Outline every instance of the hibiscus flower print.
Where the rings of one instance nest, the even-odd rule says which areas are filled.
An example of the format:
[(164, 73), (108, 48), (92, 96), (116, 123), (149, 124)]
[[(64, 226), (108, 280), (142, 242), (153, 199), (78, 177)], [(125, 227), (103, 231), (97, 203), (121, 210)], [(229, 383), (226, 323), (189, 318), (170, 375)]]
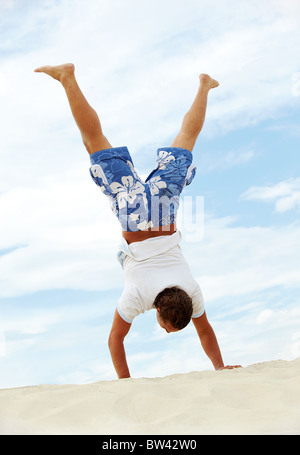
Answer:
[(152, 221), (148, 222), (145, 220), (142, 222), (137, 224), (137, 228), (140, 230), (146, 230), (146, 229), (154, 227), (154, 225)]
[[(91, 169), (90, 167), (93, 176), (96, 178), (101, 179), (104, 185), (108, 185), (108, 182), (106, 177), (100, 165), (96, 164), (92, 166), (91, 165)], [(102, 186), (101, 184), (100, 186)]]
[(162, 181), (160, 176), (156, 176), (158, 177), (152, 177), (154, 178), (150, 179), (148, 183), (151, 195), (153, 196), (159, 193), (159, 190), (162, 188), (166, 188), (167, 186), (166, 182)]
[(120, 210), (121, 209), (126, 207), (127, 203), (133, 204), (135, 200), (138, 195), (144, 195), (144, 188), (143, 184), (139, 181), (135, 182), (132, 176), (123, 176), (121, 179), (122, 184), (117, 182), (113, 182), (110, 186), (113, 193), (117, 194), (119, 206)]
[(163, 150), (158, 153), (157, 162), (157, 168), (164, 169), (166, 168), (166, 164), (170, 163), (169, 162), (174, 160), (175, 162), (175, 157), (173, 156), (171, 152), (168, 152)]

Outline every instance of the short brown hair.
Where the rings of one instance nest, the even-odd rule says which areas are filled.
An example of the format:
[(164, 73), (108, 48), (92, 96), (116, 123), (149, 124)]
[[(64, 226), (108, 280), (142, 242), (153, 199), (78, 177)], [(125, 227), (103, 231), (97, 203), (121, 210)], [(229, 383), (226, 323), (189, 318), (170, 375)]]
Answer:
[(187, 326), (191, 319), (193, 311), (192, 300), (186, 292), (181, 289), (176, 287), (166, 288), (157, 295), (154, 301), (154, 307), (160, 310), (160, 316), (165, 322), (169, 322), (174, 329), (180, 330)]

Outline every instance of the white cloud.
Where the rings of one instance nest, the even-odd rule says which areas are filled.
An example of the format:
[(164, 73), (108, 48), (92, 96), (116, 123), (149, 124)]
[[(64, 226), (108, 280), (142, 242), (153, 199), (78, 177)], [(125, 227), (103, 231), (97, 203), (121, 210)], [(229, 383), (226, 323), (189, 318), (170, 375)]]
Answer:
[(248, 200), (256, 200), (266, 202), (275, 202), (275, 212), (282, 213), (292, 209), (300, 207), (300, 178), (290, 178), (290, 179), (283, 181), (276, 184), (266, 186), (252, 187), (245, 192), (241, 195), (241, 199)]
[(219, 151), (221, 152), (215, 151), (213, 154), (208, 152), (203, 151), (200, 158), (201, 162), (198, 172), (205, 173), (217, 170), (225, 171), (233, 167), (247, 164), (251, 160), (258, 154), (251, 148), (247, 148), (245, 149), (229, 150), (228, 152), (224, 152), (224, 150)]
[(17, 0), (2, 0), (0, 5), (0, 9), (6, 11), (4, 10), (9, 10), (13, 8), (16, 4)]
[(118, 224), (110, 210), (109, 203), (89, 177), (87, 168), (86, 171), (86, 180), (80, 170), (73, 170), (65, 174), (63, 181), (50, 180), (42, 186), (36, 185), (30, 188), (17, 188), (0, 196), (0, 204), (2, 220), (0, 228), (0, 249), (11, 248), (15, 250), (0, 256), (1, 277), (0, 288), (2, 297), (20, 295), (46, 289), (70, 288), (81, 289), (103, 289), (121, 287), (116, 277), (121, 280), (121, 268), (116, 259), (117, 248), (121, 234)]
[(195, 254), (195, 244), (184, 243), (183, 248), (186, 256), (202, 288), (205, 300), (210, 304), (216, 300), (229, 297), (236, 299), (241, 296), (270, 289), (277, 286), (282, 286), (288, 288), (299, 287), (300, 268), (298, 258), (300, 254), (300, 229), (297, 224), (280, 227), (245, 227), (230, 225), (230, 219), (207, 219), (204, 228), (204, 238), (197, 248), (197, 254)]
[(258, 315), (257, 319), (257, 323), (259, 324), (263, 324), (270, 320), (272, 317), (274, 313), (272, 310), (268, 309), (265, 310), (264, 310)]

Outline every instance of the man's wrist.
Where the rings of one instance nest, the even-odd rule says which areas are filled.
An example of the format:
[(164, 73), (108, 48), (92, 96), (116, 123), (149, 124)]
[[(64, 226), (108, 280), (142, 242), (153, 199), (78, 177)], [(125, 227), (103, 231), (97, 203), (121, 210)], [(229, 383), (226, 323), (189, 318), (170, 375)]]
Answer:
[(222, 360), (221, 362), (215, 363), (214, 362), (214, 367), (216, 371), (221, 370), (224, 368), (224, 364)]
[(125, 379), (130, 378), (130, 376), (129, 371), (128, 373), (120, 374), (118, 375), (118, 379)]

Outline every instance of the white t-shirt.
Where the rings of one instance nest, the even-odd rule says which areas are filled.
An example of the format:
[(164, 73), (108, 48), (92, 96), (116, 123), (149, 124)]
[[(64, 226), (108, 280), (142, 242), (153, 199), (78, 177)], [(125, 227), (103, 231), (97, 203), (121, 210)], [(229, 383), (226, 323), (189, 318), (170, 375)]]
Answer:
[(204, 312), (204, 305), (202, 293), (199, 285), (192, 275), (188, 264), (183, 256), (179, 244), (181, 240), (181, 232), (177, 230), (174, 234), (170, 235), (155, 237), (139, 242), (129, 244), (124, 240), (120, 246), (120, 250), (124, 252), (126, 256), (123, 263), (124, 277), (124, 289), (117, 306), (118, 311), (120, 315), (126, 322), (131, 323), (135, 317), (144, 312), (154, 308), (153, 303), (158, 293), (167, 288), (176, 286), (182, 289), (191, 297), (193, 305), (193, 312), (192, 317), (195, 318), (202, 316)]

